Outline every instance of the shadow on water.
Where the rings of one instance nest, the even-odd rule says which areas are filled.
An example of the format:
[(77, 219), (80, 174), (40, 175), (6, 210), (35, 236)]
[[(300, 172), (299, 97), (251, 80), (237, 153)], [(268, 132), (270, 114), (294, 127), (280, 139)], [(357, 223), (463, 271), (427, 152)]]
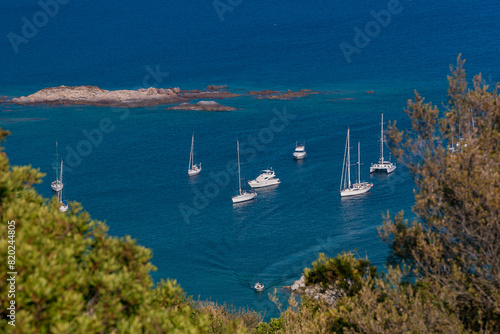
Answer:
[(186, 171), (186, 176), (188, 179), (188, 184), (191, 186), (196, 185), (197, 181), (198, 181), (201, 175), (201, 173), (193, 176), (187, 176), (187, 172)]

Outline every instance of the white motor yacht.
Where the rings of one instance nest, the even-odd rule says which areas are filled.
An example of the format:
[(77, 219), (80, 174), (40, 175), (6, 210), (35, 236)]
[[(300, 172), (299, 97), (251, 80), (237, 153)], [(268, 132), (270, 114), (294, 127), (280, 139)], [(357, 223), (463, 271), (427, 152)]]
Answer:
[(300, 144), (296, 143), (296, 147), (294, 153), (293, 152), (293, 157), (298, 160), (303, 159), (307, 156), (307, 154), (305, 150), (305, 144)]
[(280, 184), (280, 180), (276, 177), (274, 170), (271, 168), (267, 170), (262, 170), (260, 175), (254, 180), (248, 181), (248, 184), (253, 188), (258, 188), (270, 186)]

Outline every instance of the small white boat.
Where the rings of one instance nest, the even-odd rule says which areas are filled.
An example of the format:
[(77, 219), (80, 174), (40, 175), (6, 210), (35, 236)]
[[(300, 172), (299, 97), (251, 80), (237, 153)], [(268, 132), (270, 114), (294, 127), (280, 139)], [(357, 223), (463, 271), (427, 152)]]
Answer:
[(264, 285), (258, 282), (256, 284), (255, 282), (254, 288), (256, 292), (262, 292), (264, 289), (265, 288)]
[(343, 197), (357, 195), (365, 193), (369, 191), (373, 187), (373, 183), (363, 182), (360, 181), (360, 145), (358, 141), (358, 182), (351, 185), (350, 174), (350, 145), (349, 130), (348, 128), (347, 136), (345, 152), (341, 182), (340, 194), (342, 198)]
[[(60, 208), (59, 206), (59, 211), (61, 212), (65, 212), (68, 210), (69, 206), (67, 201), (66, 200), (62, 200), (63, 196), (63, 191), (62, 189), (57, 192), (58, 196), (58, 199), (61, 204)], [(63, 162), (63, 161), (61, 159), (61, 183), (62, 181)]]
[(192, 136), (192, 141), (190, 153), (189, 165), (188, 172), (188, 176), (193, 176), (198, 175), (201, 171), (201, 163), (197, 164), (194, 163), (194, 132)]
[(61, 206), (59, 207), (59, 211), (62, 212), (66, 212), (68, 210), (69, 206), (67, 201), (66, 200), (62, 200), (64, 201), (61, 201)]
[(300, 144), (296, 143), (296, 147), (294, 152), (293, 155), (294, 159), (298, 160), (303, 159), (307, 156), (307, 154), (305, 150), (305, 144), (298, 145)]
[(377, 172), (386, 172), (387, 174), (391, 173), (396, 169), (396, 165), (390, 161), (385, 161), (384, 156), (383, 150), (385, 141), (384, 142), (383, 127), (383, 115), (382, 113), (381, 128), (381, 136), (380, 140), (381, 144), (380, 151), (380, 158), (378, 162), (371, 165), (370, 169), (370, 173)]
[(51, 183), (51, 186), (52, 190), (57, 192), (62, 190), (63, 189), (62, 176), (62, 159), (61, 161), (61, 165), (60, 169), (59, 166), (58, 168), (59, 162), (58, 144), (56, 140), (56, 166), (54, 167), (56, 174), (56, 180)]
[(462, 145), (462, 142), (465, 140), (462, 138), (460, 138), (458, 142), (455, 145), (452, 140), (452, 144), (448, 146), (448, 149), (451, 154), (454, 154), (461, 151), (462, 147), (467, 147), (467, 145), (466, 143)]
[(274, 170), (273, 171), (271, 167), (269, 170), (262, 170), (259, 176), (254, 180), (248, 181), (248, 184), (253, 188), (260, 188), (275, 185), (280, 184), (280, 180), (276, 176)]
[(239, 146), (239, 141), (237, 141), (238, 162), (238, 172), (239, 190), (239, 194), (235, 196), (232, 197), (232, 200), (233, 204), (236, 203), (244, 202), (252, 200), (257, 196), (257, 193), (253, 191), (242, 190), (241, 187), (241, 176), (240, 167)]

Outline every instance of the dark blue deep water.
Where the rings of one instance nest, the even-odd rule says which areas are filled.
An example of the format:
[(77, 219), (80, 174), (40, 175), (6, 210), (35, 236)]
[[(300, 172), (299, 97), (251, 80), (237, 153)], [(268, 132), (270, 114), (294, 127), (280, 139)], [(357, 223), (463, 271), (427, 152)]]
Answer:
[[(95, 219), (105, 220), (114, 236), (132, 235), (139, 243), (153, 250), (154, 278), (176, 278), (189, 295), (265, 311), (268, 318), (277, 314), (266, 294), (256, 294), (250, 287), (258, 279), (270, 290), (291, 284), (321, 251), (332, 257), (344, 250), (354, 250), (382, 268), (388, 251), (376, 234), (384, 213), (404, 210), (410, 219), (414, 185), (408, 170), (401, 166), (390, 176), (369, 176), (368, 165), (378, 159), (380, 113), (403, 128), (410, 126), (403, 108), (415, 89), (440, 106), (446, 99), (447, 75), (459, 52), (467, 60), (466, 69), (470, 75), (481, 72), (488, 83), (500, 82), (499, 1), (493, 0), (480, 1), (346, 1), (249, 0), (237, 1), (68, 1), (47, 7), (53, 16), (40, 14), (42, 7), (34, 0), (0, 2), (0, 95), (14, 96), (27, 95), (45, 87), (64, 85), (95, 85), (107, 89), (135, 89), (148, 86), (200, 89), (210, 84), (227, 84), (232, 91), (260, 90), (313, 89), (323, 93), (292, 101), (257, 100), (246, 96), (222, 102), (241, 109), (231, 112), (166, 111), (164, 106), (129, 109), (79, 106), (63, 107), (0, 105), (0, 125), (13, 133), (4, 145), (13, 165), (31, 165), (48, 174), (43, 184), (36, 187), (47, 198), (53, 195), (49, 185), (55, 176), (52, 167), (56, 139), (67, 167), (65, 174), (65, 198), (81, 202)], [(260, 191), (256, 202), (234, 207), (230, 200), (238, 186), (234, 177), (223, 172), (236, 158), (236, 138), (242, 142), (243, 175), (247, 180), (257, 177), (259, 170), (272, 166), (283, 182), (277, 188)], [(361, 197), (341, 199), (338, 193), (347, 126), (351, 129), (351, 142), (361, 141), (362, 177), (374, 183), (373, 191)], [(186, 178), (191, 132), (195, 133), (196, 160), (202, 162), (203, 170), (198, 178)], [(306, 141), (308, 156), (304, 162), (295, 162), (291, 156), (296, 141)], [(356, 39), (356, 29), (372, 29), (365, 40)], [(346, 58), (339, 45), (354, 47), (359, 46)], [(373, 12), (382, 15), (381, 24), (373, 24)], [(87, 146), (86, 135), (94, 134), (94, 145)], [(103, 122), (107, 124), (106, 133), (96, 134)], [(34, 20), (39, 27), (23, 27)], [(257, 137), (257, 149), (249, 143)]]

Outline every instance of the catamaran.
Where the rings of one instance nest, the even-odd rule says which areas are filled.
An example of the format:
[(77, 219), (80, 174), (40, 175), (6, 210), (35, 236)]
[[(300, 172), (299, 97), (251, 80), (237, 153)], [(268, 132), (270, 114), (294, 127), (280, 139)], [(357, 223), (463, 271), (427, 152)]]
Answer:
[(385, 141), (384, 142), (383, 127), (383, 115), (382, 113), (381, 128), (381, 136), (380, 141), (381, 145), (380, 150), (380, 157), (378, 163), (373, 164), (372, 162), (370, 169), (370, 173), (381, 171), (379, 172), (385, 172), (388, 174), (392, 172), (396, 169), (396, 165), (390, 161), (385, 161), (384, 158), (384, 154), (383, 150)]
[(240, 164), (239, 145), (239, 141), (237, 141), (238, 162), (238, 172), (239, 190), (239, 194), (235, 196), (232, 197), (232, 202), (234, 203), (238, 203), (247, 201), (252, 200), (257, 196), (257, 193), (253, 191), (242, 190), (241, 187), (241, 179)]
[(358, 182), (351, 185), (350, 166), (351, 166), (350, 159), (350, 139), (349, 130), (348, 128), (346, 143), (341, 181), (340, 191), (341, 197), (357, 195), (365, 193), (369, 191), (373, 187), (372, 183), (365, 182), (361, 182), (360, 177), (360, 145), (358, 141), (358, 163), (357, 161), (358, 169)]
[(61, 162), (61, 175), (59, 175), (59, 166), (58, 168), (59, 161), (58, 144), (56, 140), (56, 166), (54, 167), (56, 174), (56, 180), (51, 183), (51, 186), (52, 190), (57, 192), (63, 189), (62, 176), (62, 159)]
[(248, 184), (253, 188), (260, 188), (280, 184), (280, 180), (276, 177), (275, 172), (271, 167), (270, 169), (266, 170), (262, 170), (259, 176), (254, 180), (248, 181)]
[(201, 171), (201, 163), (197, 164), (194, 163), (194, 134), (193, 132), (192, 139), (191, 148), (190, 152), (189, 165), (188, 172), (188, 176), (193, 176), (198, 175)]
[(307, 156), (307, 154), (305, 150), (305, 143), (299, 145), (297, 141), (295, 150), (293, 154), (293, 157), (298, 160), (303, 159)]

